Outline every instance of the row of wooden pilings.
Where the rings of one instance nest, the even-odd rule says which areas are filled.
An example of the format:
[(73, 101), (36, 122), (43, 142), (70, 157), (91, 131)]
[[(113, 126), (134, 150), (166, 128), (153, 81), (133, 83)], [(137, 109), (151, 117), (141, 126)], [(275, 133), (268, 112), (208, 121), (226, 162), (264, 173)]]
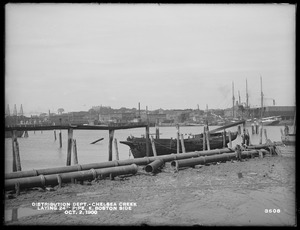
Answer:
[[(69, 127), (68, 131), (68, 135), (67, 158), (66, 165), (69, 166), (71, 165), (72, 149), (73, 151), (73, 164), (78, 164), (78, 160), (76, 140), (73, 137), (73, 129)], [(13, 131), (12, 139), (13, 159), (13, 172), (22, 170), (21, 166), (19, 146), (17, 139), (16, 132), (17, 131)], [(113, 143), (115, 147), (115, 154), (116, 160), (119, 160), (119, 155), (117, 143), (117, 139), (114, 139), (114, 133), (115, 129), (109, 129), (109, 142), (108, 157), (108, 161), (112, 161), (113, 151)], [(149, 147), (150, 149), (149, 143), (151, 143), (152, 149), (154, 156), (157, 156), (156, 152), (154, 139), (152, 135), (150, 140), (149, 128), (149, 124), (146, 127), (146, 155), (149, 156)], [(203, 150), (210, 150), (210, 133), (208, 127), (204, 126), (203, 135)], [(180, 153), (180, 144), (181, 142), (182, 153), (186, 152), (185, 150), (183, 134), (180, 134), (179, 126), (176, 126), (177, 130), (177, 153)], [(245, 129), (245, 126), (243, 126), (243, 144), (250, 145), (250, 138), (248, 130)], [(259, 127), (260, 133), (260, 139), (259, 144), (262, 144), (262, 137), (263, 127), (261, 126)], [(60, 129), (59, 136), (59, 145), (62, 149), (62, 134)], [(232, 132), (228, 131), (229, 141), (229, 147), (232, 148), (231, 133)], [(226, 136), (226, 132), (224, 128), (223, 137), (223, 147), (226, 147), (225, 140)], [(156, 125), (156, 138), (159, 139), (159, 129)], [(265, 137), (267, 141), (267, 131), (268, 130), (264, 129)], [(238, 131), (241, 135), (241, 126), (238, 126)], [(54, 140), (56, 140), (56, 130), (54, 130)], [(248, 144), (247, 142), (246, 137), (248, 137)]]

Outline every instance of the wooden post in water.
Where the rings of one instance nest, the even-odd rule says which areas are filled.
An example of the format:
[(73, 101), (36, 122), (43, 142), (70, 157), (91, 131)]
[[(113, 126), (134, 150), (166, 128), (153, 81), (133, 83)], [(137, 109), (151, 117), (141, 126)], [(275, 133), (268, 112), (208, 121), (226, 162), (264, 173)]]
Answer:
[(262, 135), (263, 131), (263, 130), (262, 126), (259, 127), (260, 131), (260, 137), (259, 144), (262, 144), (262, 137), (263, 133)]
[(154, 139), (153, 136), (151, 136), (151, 142), (153, 154), (154, 156), (158, 156), (157, 155)]
[(243, 126), (243, 130), (242, 143), (245, 144), (245, 133), (246, 135), (244, 124)]
[(71, 165), (71, 156), (72, 150), (73, 130), (74, 129), (70, 128), (68, 130), (68, 139), (67, 154), (67, 160), (66, 165), (69, 166)]
[(238, 135), (241, 135), (241, 127), (242, 126), (238, 125)]
[(77, 149), (76, 139), (73, 139), (73, 165), (77, 165), (78, 164), (78, 160)]
[(210, 145), (209, 136), (209, 132), (207, 129), (206, 134), (206, 139), (207, 145), (207, 149), (210, 150)]
[(56, 130), (54, 130), (54, 139), (56, 142), (57, 137), (56, 139)]
[(203, 150), (204, 152), (206, 147), (205, 146), (206, 140), (205, 142), (206, 138), (206, 128), (204, 125), (203, 130)]
[(115, 151), (115, 159), (118, 160), (119, 160), (119, 153), (117, 144), (117, 140), (115, 137), (114, 141)]
[(108, 161), (112, 161), (112, 147), (114, 135), (114, 131), (116, 130), (113, 129), (109, 129), (109, 154)]
[(231, 131), (228, 131), (229, 141), (229, 147), (232, 148), (232, 144)]
[(264, 129), (265, 139), (267, 143), (268, 138), (267, 135), (267, 129)]
[(149, 157), (150, 155), (150, 146), (149, 143), (150, 145), (149, 130), (149, 122), (146, 127), (146, 156)]
[(17, 171), (22, 171), (21, 166), (20, 156), (19, 151), (19, 145), (17, 139), (18, 138), (15, 138), (14, 145), (15, 152), (16, 166)]
[(180, 151), (180, 143), (179, 139), (180, 137), (179, 128), (179, 124), (176, 125), (177, 131), (177, 155)]
[(226, 132), (224, 128), (223, 135), (223, 148), (227, 147), (226, 146)]
[(14, 144), (16, 137), (16, 132), (14, 129), (12, 132), (12, 151), (13, 163), (12, 168), (14, 173), (15, 172), (17, 171), (16, 162), (15, 146)]
[(249, 145), (251, 145), (251, 141), (248, 129), (246, 129), (247, 134), (249, 139)]
[(157, 139), (161, 138), (159, 136), (159, 128), (156, 124), (156, 139)]
[(59, 145), (61, 149), (62, 147), (62, 134), (60, 129), (59, 136)]
[(150, 148), (149, 144), (150, 145), (149, 130), (149, 123), (148, 110), (148, 106), (146, 106), (146, 121), (147, 119), (146, 133), (145, 138), (146, 136), (146, 156), (149, 157), (150, 155)]
[(182, 133), (181, 135), (181, 141), (182, 153), (186, 153), (186, 152), (184, 144), (184, 138)]

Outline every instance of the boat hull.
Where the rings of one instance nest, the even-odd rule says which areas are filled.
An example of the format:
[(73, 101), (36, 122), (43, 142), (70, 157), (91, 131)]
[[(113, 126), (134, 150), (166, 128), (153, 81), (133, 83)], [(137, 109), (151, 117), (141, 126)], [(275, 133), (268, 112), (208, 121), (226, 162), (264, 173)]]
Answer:
[[(146, 157), (146, 138), (140, 138), (130, 137), (125, 141), (120, 141), (120, 143), (124, 144), (129, 146), (134, 157), (135, 158), (139, 158)], [(169, 139), (154, 139), (155, 147), (157, 155), (165, 155), (175, 153), (177, 153), (177, 139), (167, 138)], [(203, 150), (203, 139), (202, 134), (198, 134), (194, 138), (190, 138), (184, 139), (184, 146), (186, 152), (201, 151)], [(211, 134), (210, 139), (210, 149), (214, 149), (223, 148), (223, 136), (221, 132), (217, 134)], [(149, 140), (149, 156), (154, 156), (151, 145), (151, 143)], [(237, 135), (237, 132), (233, 132), (231, 136), (232, 141), (236, 139)], [(226, 147), (229, 142), (229, 138), (226, 134), (225, 143)], [(179, 147), (181, 153), (182, 151), (181, 142), (179, 142)]]
[(281, 137), (282, 141), (285, 145), (295, 145), (296, 139), (296, 135), (294, 134), (286, 134), (288, 135), (284, 135)]

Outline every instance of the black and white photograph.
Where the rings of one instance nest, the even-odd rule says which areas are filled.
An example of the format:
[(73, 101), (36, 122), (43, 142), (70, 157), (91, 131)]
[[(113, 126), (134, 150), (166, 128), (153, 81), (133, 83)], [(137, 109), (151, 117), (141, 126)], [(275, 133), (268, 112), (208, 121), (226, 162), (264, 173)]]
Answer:
[(171, 3), (166, 4), (142, 3), (6, 3), (4, 7), (4, 106), (5, 116), (4, 189), (4, 208), (3, 225), (8, 226), (197, 226), (230, 226), (297, 227), (296, 181), (296, 3), (237, 4)]

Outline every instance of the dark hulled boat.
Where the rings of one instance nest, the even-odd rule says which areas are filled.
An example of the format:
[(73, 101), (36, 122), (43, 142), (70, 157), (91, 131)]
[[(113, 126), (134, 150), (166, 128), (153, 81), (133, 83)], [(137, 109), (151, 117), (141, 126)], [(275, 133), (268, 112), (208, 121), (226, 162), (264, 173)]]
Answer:
[[(132, 136), (128, 137), (126, 141), (120, 141), (120, 143), (124, 144), (129, 146), (134, 157), (135, 158), (139, 158), (146, 157), (146, 138), (142, 137), (143, 138), (137, 138)], [(170, 138), (163, 139), (154, 139), (155, 146), (157, 155), (165, 155), (177, 152), (177, 140)], [(197, 134), (185, 139), (184, 140), (184, 145), (186, 152), (201, 151), (203, 150), (203, 134)], [(209, 139), (210, 145), (210, 149), (214, 149), (223, 148), (223, 133), (211, 133)], [(231, 140), (236, 140), (238, 132), (232, 132), (231, 135)], [(152, 150), (150, 140), (149, 142), (149, 156), (153, 156), (153, 152)], [(229, 142), (229, 137), (230, 136), (226, 135), (225, 142), (226, 147)], [(181, 142), (179, 148), (181, 152)]]

